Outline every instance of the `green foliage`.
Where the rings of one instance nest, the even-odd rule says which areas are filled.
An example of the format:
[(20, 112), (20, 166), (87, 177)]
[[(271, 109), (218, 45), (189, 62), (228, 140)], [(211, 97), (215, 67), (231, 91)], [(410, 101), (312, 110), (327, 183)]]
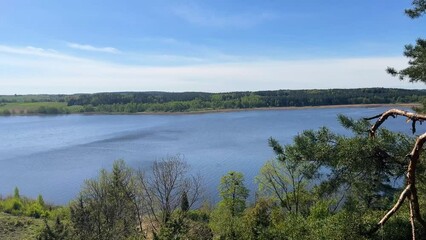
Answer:
[(25, 214), (26, 216), (35, 217), (33, 218), (47, 217), (48, 213), (44, 210), (43, 204), (42, 206), (38, 201), (30, 204), (26, 207)]
[(417, 102), (421, 96), (425, 96), (426, 92), (415, 90), (392, 89), (376, 88), (368, 89), (340, 89), (318, 90), (289, 90), (246, 92), (218, 93), (194, 93), (190, 92), (178, 93), (156, 92), (126, 93), (103, 93), (88, 95), (76, 95), (69, 98), (68, 106), (74, 106), (78, 105), (88, 107), (88, 109), (82, 108), (81, 112), (125, 112), (129, 113), (144, 112), (184, 112), (217, 109), (233, 109), (263, 107), (294, 107), (345, 104), (393, 103), (408, 103)]
[(209, 225), (216, 239), (230, 239), (234, 240), (242, 238), (242, 223), (240, 215), (234, 215), (229, 206), (227, 206), (224, 202), (220, 202), (211, 214), (210, 219)]
[(249, 193), (248, 189), (244, 185), (244, 178), (242, 173), (232, 171), (221, 178), (219, 189), (219, 193), (222, 199), (218, 204), (216, 208), (212, 213), (210, 219), (210, 226), (215, 236), (219, 236), (220, 239), (240, 239), (242, 234), (241, 231), (242, 224), (241, 223), (241, 217), (246, 206), (246, 200)]
[(188, 197), (186, 191), (184, 191), (182, 192), (181, 203), (181, 209), (183, 212), (187, 212), (189, 209), (189, 202)]
[[(425, 91), (417, 90), (374, 88), (362, 88), (358, 89), (299, 90), (288, 90), (245, 92), (215, 93), (187, 92), (180, 93), (160, 92), (107, 93), (64, 95), (48, 95), (0, 96), (0, 115), (47, 114), (92, 113), (119, 113), (164, 112), (182, 112), (205, 111), (224, 109), (246, 109), (260, 107), (294, 107), (349, 104), (375, 104), (398, 103), (412, 103), (420, 101), (426, 95)], [(417, 56), (418, 44), (409, 54), (418, 59), (423, 59)], [(394, 70), (395, 74), (399, 73)]]
[(303, 161), (300, 157), (300, 149), (289, 145), (284, 147), (280, 145), (278, 141), (272, 138), (269, 139), (269, 144), (276, 154), (276, 158), (266, 162), (264, 166), (261, 168), (259, 176), (255, 177), (259, 187), (259, 193), (277, 201), (282, 208), (291, 213), (307, 213), (309, 207), (310, 201), (308, 192), (306, 188), (307, 181), (317, 169), (317, 165), (307, 161)]
[(17, 216), (4, 213), (0, 212), (0, 239), (13, 240), (36, 239), (39, 232), (44, 226), (43, 219), (36, 219), (24, 216)]
[(160, 230), (156, 235), (156, 239), (161, 240), (176, 240), (185, 239), (185, 236), (188, 231), (188, 223), (186, 219), (181, 216), (177, 216), (179, 217), (172, 218), (166, 223), (162, 226)]
[(18, 187), (15, 187), (14, 192), (14, 198), (19, 199), (20, 199), (20, 195)]
[(66, 114), (72, 112), (73, 108), (68, 108), (64, 102), (10, 102), (6, 103), (0, 104), (0, 115), (15, 115), (36, 114)]
[(340, 211), (336, 214), (327, 217), (321, 218), (308, 218), (307, 225), (309, 236), (305, 239), (333, 239), (337, 240), (342, 239), (365, 239), (365, 238), (360, 230), (361, 223), (359, 218), (355, 215), (349, 212), (345, 211)]
[(55, 220), (53, 219), (58, 219), (68, 221), (70, 221), (70, 210), (69, 206), (65, 205), (66, 206), (53, 207), (55, 208), (50, 208), (46, 210), (48, 214), (46, 215), (50, 218), (49, 219)]
[(206, 222), (202, 221), (197, 221), (193, 219), (188, 217), (187, 213), (183, 213), (178, 211), (179, 212), (175, 212), (169, 221), (161, 227), (161, 229), (154, 235), (154, 239), (163, 240), (177, 240), (181, 239), (190, 240), (209, 240), (213, 238), (213, 235), (211, 231)]
[[(289, 148), (293, 150), (296, 156), (302, 161), (310, 163), (311, 174), (306, 174), (307, 178), (314, 176), (320, 183), (315, 189), (320, 196), (330, 196), (330, 194), (340, 193), (354, 201), (358, 207), (372, 208), (377, 209), (386, 209), (392, 200), (396, 189), (392, 182), (396, 178), (403, 177), (406, 164), (405, 156), (410, 150), (413, 139), (399, 133), (394, 133), (382, 128), (374, 139), (369, 137), (367, 132), (368, 126), (365, 121), (355, 121), (351, 119), (340, 116), (340, 120), (345, 127), (352, 131), (353, 136), (349, 137), (332, 133), (328, 129), (324, 128), (317, 131), (306, 131), (295, 137), (294, 142)], [(316, 170), (321, 168), (329, 170), (322, 173)]]
[(9, 198), (7, 199), (2, 201), (1, 206), (3, 212), (11, 214), (16, 215), (21, 215), (23, 212), (23, 205), (22, 201), (18, 198)]
[(231, 171), (226, 175), (221, 178), (219, 189), (219, 193), (222, 199), (222, 201), (218, 204), (222, 205), (229, 210), (232, 216), (238, 216), (243, 212), (245, 208), (246, 200), (249, 194), (249, 190), (244, 186), (244, 178), (242, 173), (236, 172)]
[(413, 8), (409, 9), (406, 9), (405, 12), (409, 17), (413, 18), (417, 18), (425, 14), (426, 10), (426, 1), (424, 0), (413, 0)]
[(272, 225), (271, 223), (270, 231), (273, 237), (272, 239), (285, 239), (285, 240), (309, 239), (309, 229), (305, 218), (300, 215), (292, 214), (284, 215), (279, 209), (275, 209), (272, 212), (271, 219)]
[(246, 210), (242, 219), (242, 231), (243, 239), (264, 240), (273, 239), (273, 235), (271, 231), (272, 221), (271, 216), (273, 209), (274, 205), (273, 201), (266, 199), (260, 199), (256, 201), (254, 206), (247, 209)]
[(405, 46), (404, 54), (409, 60), (409, 67), (402, 70), (398, 71), (393, 68), (387, 68), (388, 73), (394, 76), (399, 76), (400, 79), (403, 80), (407, 77), (410, 82), (416, 82), (420, 81), (422, 82), (426, 82), (426, 74), (425, 70), (426, 62), (426, 39), (417, 39), (416, 43), (415, 45), (409, 44)]
[(71, 204), (71, 222), (77, 238), (82, 239), (125, 239), (137, 235), (136, 225), (138, 225), (137, 212), (132, 194), (135, 190), (135, 186), (131, 169), (127, 167), (123, 161), (114, 161), (112, 173), (102, 170), (98, 178), (86, 181), (85, 185), (78, 199)]
[[(410, 229), (407, 212), (396, 214), (388, 224), (376, 234), (368, 234), (368, 232), (391, 206), (397, 197), (399, 186), (394, 184), (395, 179), (404, 177), (406, 166), (405, 156), (411, 149), (414, 139), (403, 134), (391, 132), (385, 129), (381, 129), (374, 139), (369, 137), (367, 130), (372, 126), (365, 120), (356, 121), (344, 116), (339, 116), (340, 124), (351, 132), (351, 136), (335, 134), (325, 127), (315, 131), (311, 130), (305, 131), (295, 137), (292, 144), (282, 146), (274, 138), (269, 140), (270, 145), (276, 155), (275, 159), (266, 162), (257, 178), (259, 185), (259, 196), (278, 204), (268, 205), (264, 203), (260, 211), (258, 207), (262, 200), (258, 200), (254, 207), (247, 209), (243, 217), (245, 221), (242, 227), (246, 239), (262, 239), (263, 234), (267, 235), (266, 239), (383, 239), (406, 239), (410, 237)], [(419, 168), (421, 172), (426, 172), (424, 163), (420, 163)], [(419, 177), (420, 184), (419, 190), (424, 188), (423, 178)], [(301, 206), (299, 211), (295, 211), (297, 205)]]
[(44, 208), (45, 207), (45, 203), (43, 198), (42, 195), (39, 194), (37, 198), (37, 202), (40, 206)]
[[(38, 219), (39, 218), (49, 218), (51, 212), (54, 212), (61, 208), (56, 207), (46, 204), (43, 199), (41, 195), (38, 196), (37, 200), (35, 200), (20, 196), (19, 189), (16, 187), (14, 190), (14, 197), (8, 197), (0, 201), (0, 211), (10, 214), (18, 216), (19, 215), (26, 216)], [(62, 219), (66, 218), (64, 216)]]
[[(69, 215), (64, 212), (64, 209), (68, 209), (68, 207), (56, 207), (45, 203), (42, 196), (40, 195), (35, 199), (31, 199), (20, 195), (18, 187), (14, 189), (14, 195), (0, 200), (0, 239), (71, 239), (71, 235), (68, 235), (71, 231), (68, 225)], [(50, 227), (51, 223), (56, 218), (56, 224), (52, 227)], [(9, 219), (6, 222), (5, 219)]]
[[(407, 79), (411, 82), (416, 82), (420, 81), (426, 83), (426, 39), (418, 38), (415, 45), (409, 44), (405, 46), (404, 55), (409, 59), (408, 64), (409, 66), (406, 68), (398, 71), (393, 68), (388, 67), (387, 70), (388, 73), (394, 76), (398, 76), (402, 80)], [(420, 17), (426, 13), (426, 0), (413, 0), (413, 7), (410, 9), (406, 9), (405, 12), (410, 18), (416, 18)]]
[(44, 222), (44, 228), (42, 229), (41, 230), (36, 239), (39, 240), (61, 240), (72, 239), (70, 226), (61, 222), (59, 218), (56, 218), (55, 224), (52, 227), (45, 219)]

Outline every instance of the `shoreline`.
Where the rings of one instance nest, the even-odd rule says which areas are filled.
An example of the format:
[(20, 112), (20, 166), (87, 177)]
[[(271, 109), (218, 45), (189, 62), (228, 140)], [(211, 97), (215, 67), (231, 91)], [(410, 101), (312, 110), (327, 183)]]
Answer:
[(400, 104), (354, 104), (332, 105), (309, 106), (297, 107), (269, 107), (251, 108), (229, 109), (215, 109), (195, 111), (179, 112), (140, 112), (134, 113), (116, 112), (104, 113), (100, 112), (86, 113), (70, 113), (72, 114), (95, 115), (178, 115), (199, 114), (220, 113), (254, 111), (271, 111), (292, 110), (315, 109), (322, 109), (345, 108), (365, 108), (388, 107), (399, 107), (412, 108), (421, 106), (421, 103), (402, 103)]
[(0, 115), (0, 117), (25, 116), (48, 116), (71, 115), (184, 115), (199, 114), (222, 113), (240, 112), (253, 111), (279, 111), (292, 110), (315, 109), (324, 109), (347, 108), (370, 108), (383, 107), (396, 108), (400, 107), (411, 108), (422, 106), (420, 103), (401, 103), (399, 104), (352, 104), (330, 105), (309, 106), (297, 107), (265, 107), (251, 108), (229, 109), (208, 109), (191, 111), (181, 112), (138, 112), (134, 113), (122, 112), (77, 112), (62, 114), (42, 114), (38, 113), (30, 114), (20, 114), (4, 115)]

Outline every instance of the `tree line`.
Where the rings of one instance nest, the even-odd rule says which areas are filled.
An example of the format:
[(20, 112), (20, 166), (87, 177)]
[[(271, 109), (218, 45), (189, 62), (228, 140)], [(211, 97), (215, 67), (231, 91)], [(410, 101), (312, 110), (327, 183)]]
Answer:
[(90, 113), (129, 113), (152, 112), (181, 112), (204, 111), (231, 109), (267, 108), (280, 107), (293, 107), (362, 104), (380, 104), (413, 103), (422, 102), (426, 94), (425, 90), (416, 90), (381, 88), (362, 88), (358, 89), (338, 89), (316, 90), (287, 90), (244, 92), (215, 93), (189, 92), (176, 93), (170, 92), (131, 92), (63, 95), (34, 95), (0, 96), (0, 115), (51, 114)]
[(245, 92), (217, 93), (186, 92), (180, 93), (154, 92), (128, 93), (103, 93), (71, 96), (67, 101), (68, 106), (83, 106), (86, 108), (81, 111), (106, 112), (126, 112), (130, 113), (141, 112), (181, 112), (201, 110), (222, 109), (241, 109), (263, 107), (295, 107), (352, 104), (377, 104), (400, 103), (411, 103), (421, 101), (426, 94), (426, 91), (420, 90), (393, 89), (381, 88), (363, 88), (361, 89), (339, 89), (317, 90), (288, 90)]
[(189, 92), (178, 93), (158, 92), (124, 93), (103, 93), (71, 96), (67, 102), (69, 106), (76, 105), (90, 105), (94, 106), (111, 105), (144, 104), (144, 108), (155, 108), (155, 104), (167, 104), (176, 105), (170, 109), (183, 110), (177, 105), (182, 104), (184, 109), (197, 108), (242, 108), (265, 107), (291, 107), (329, 105), (346, 104), (392, 103), (406, 103), (418, 101), (420, 96), (425, 96), (426, 92), (421, 90), (394, 89), (382, 88), (362, 88), (358, 89), (338, 89), (316, 90), (288, 90), (245, 92), (215, 93)]

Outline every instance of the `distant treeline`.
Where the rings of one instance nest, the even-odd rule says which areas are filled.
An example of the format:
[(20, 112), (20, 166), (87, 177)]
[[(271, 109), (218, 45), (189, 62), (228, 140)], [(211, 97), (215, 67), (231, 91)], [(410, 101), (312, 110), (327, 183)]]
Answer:
[(191, 92), (176, 93), (164, 92), (146, 92), (124, 93), (104, 93), (77, 95), (69, 97), (67, 101), (68, 106), (74, 106), (76, 105), (85, 106), (85, 111), (106, 112), (180, 112), (211, 109), (239, 109), (263, 107), (295, 107), (351, 104), (376, 104), (399, 103), (406, 103), (419, 102), (426, 95), (426, 91), (422, 90), (390, 89), (384, 88), (365, 88), (361, 89), (339, 89), (317, 90), (288, 90), (245, 92), (215, 93)]
[[(408, 103), (421, 102), (426, 94), (425, 90), (390, 89), (388, 88), (361, 88), (357, 89), (338, 89), (316, 90), (286, 90), (243, 92), (216, 93), (194, 92), (184, 92), (180, 93), (170, 92), (128, 92), (106, 93), (63, 95), (44, 95), (0, 96), (0, 104), (6, 107), (8, 103), (39, 103), (43, 102), (47, 103), (51, 102), (62, 103), (56, 110), (52, 107), (40, 106), (39, 110), (33, 109), (28, 112), (35, 113), (50, 114), (82, 112), (109, 112), (107, 113), (120, 112), (132, 113), (141, 112), (184, 112), (206, 110), (235, 109), (241, 109), (266, 107), (296, 107), (353, 104), (377, 104)], [(13, 108), (12, 110), (5, 108), (5, 112), (9, 111), (13, 113)]]

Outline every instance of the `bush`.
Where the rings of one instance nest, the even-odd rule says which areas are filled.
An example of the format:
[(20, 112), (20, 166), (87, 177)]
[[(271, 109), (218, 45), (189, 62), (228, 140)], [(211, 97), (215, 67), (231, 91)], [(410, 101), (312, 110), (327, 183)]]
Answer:
[(4, 212), (15, 215), (20, 215), (22, 214), (23, 204), (20, 199), (16, 198), (8, 198), (2, 202), (2, 208)]
[(27, 208), (25, 212), (25, 215), (31, 217), (38, 218), (43, 217), (47, 217), (48, 213), (44, 210), (43, 206), (42, 206), (37, 202), (32, 202)]

